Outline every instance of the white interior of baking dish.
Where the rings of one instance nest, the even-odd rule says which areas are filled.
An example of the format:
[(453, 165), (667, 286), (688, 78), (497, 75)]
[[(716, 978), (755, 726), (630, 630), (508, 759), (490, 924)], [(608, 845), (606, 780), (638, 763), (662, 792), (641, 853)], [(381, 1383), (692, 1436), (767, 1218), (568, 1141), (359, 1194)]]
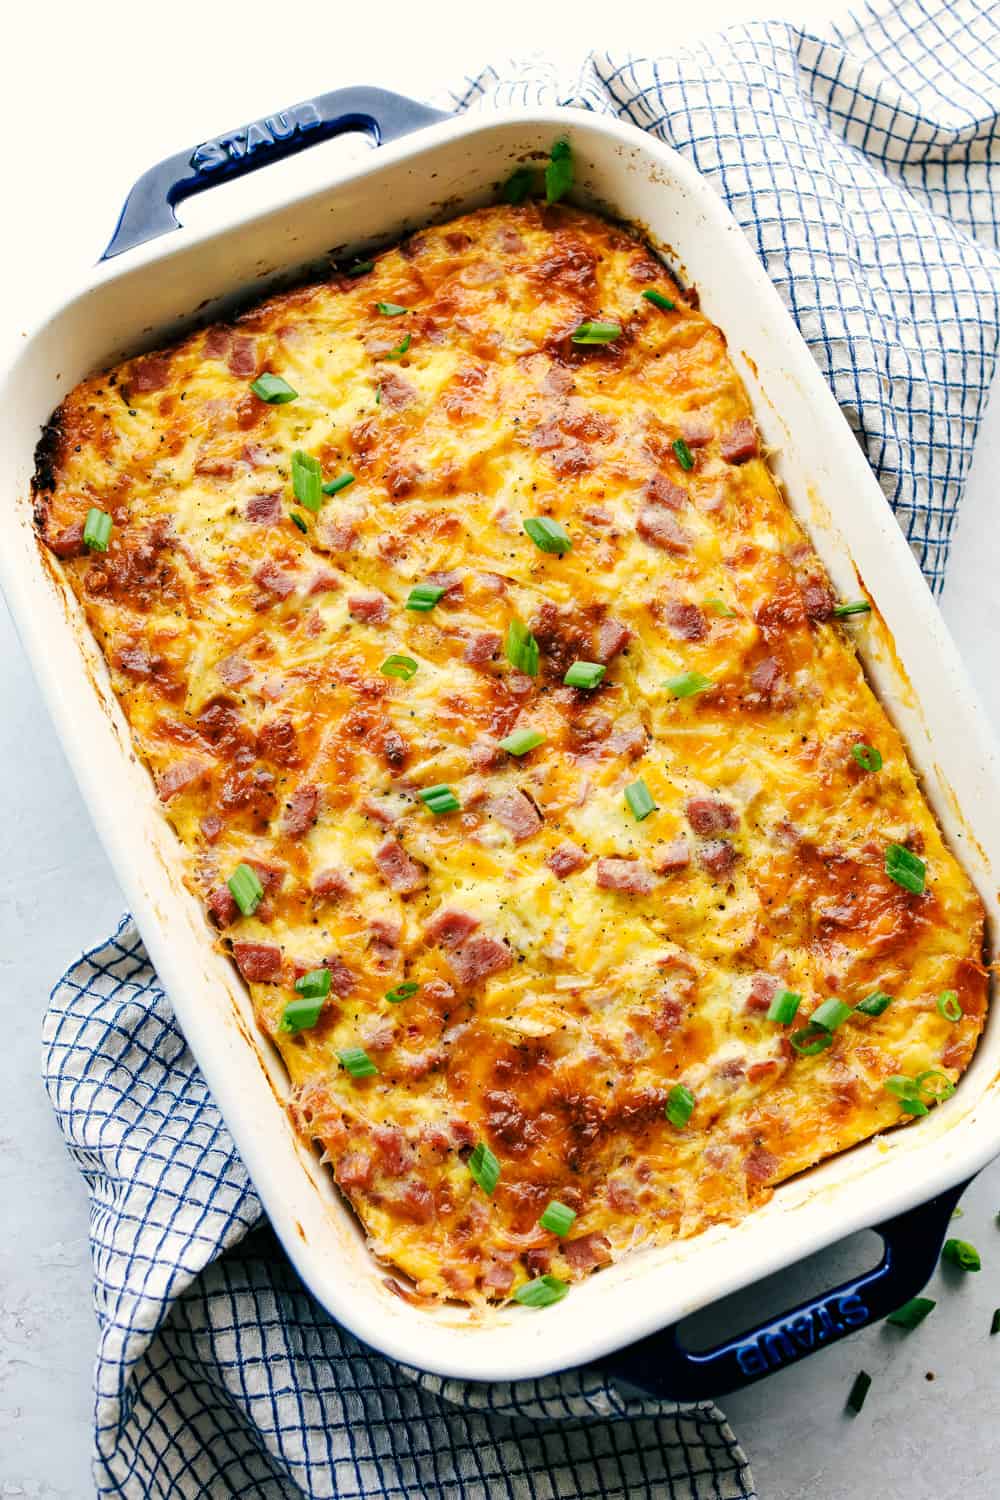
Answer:
[(92, 368), (159, 341), (334, 248), (361, 250), (428, 221), (489, 200), (514, 164), (568, 133), (574, 149), (578, 196), (643, 227), (684, 276), (698, 283), (705, 311), (725, 330), (786, 492), (844, 597), (856, 595), (862, 578), (882, 616), (856, 629), (867, 670), (905, 738), (946, 834), (980, 890), (989, 914), (992, 959), (1000, 862), (1000, 783), (997, 754), (955, 650), (894, 519), (845, 421), (753, 252), (712, 191), (686, 162), (633, 129), (583, 112), (555, 110), (454, 120), (377, 151), (346, 173), (320, 153), (320, 186), (275, 210), (209, 234), (180, 233), (105, 265), (28, 341), (8, 376), (3, 398), (8, 438), (0, 464), (5, 511), (0, 574), (27, 651), (87, 803), (187, 1036), (279, 1235), (305, 1281), (332, 1314), (370, 1344), (417, 1367), (466, 1378), (512, 1379), (574, 1365), (626, 1344), (865, 1225), (902, 1211), (976, 1170), (1000, 1149), (1000, 1018), (995, 1016), (955, 1097), (920, 1122), (854, 1149), (779, 1189), (771, 1202), (741, 1223), (631, 1256), (587, 1281), (543, 1315), (516, 1306), (476, 1319), (459, 1307), (417, 1308), (389, 1290), (351, 1212), (314, 1156), (297, 1141), (286, 1118), (284, 1070), (255, 1028), (247, 995), (182, 882), (180, 851), (131, 744), (99, 655), (72, 599), (40, 555), (30, 523), (29, 488), (38, 429), (65, 393)]

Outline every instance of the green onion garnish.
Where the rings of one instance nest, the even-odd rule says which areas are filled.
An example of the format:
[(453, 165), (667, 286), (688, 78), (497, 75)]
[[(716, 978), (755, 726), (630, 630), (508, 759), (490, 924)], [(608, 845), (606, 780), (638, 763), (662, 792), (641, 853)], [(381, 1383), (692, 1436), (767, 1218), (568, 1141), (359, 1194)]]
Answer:
[(867, 1372), (862, 1371), (856, 1376), (847, 1399), (847, 1406), (856, 1413), (860, 1413), (863, 1407), (872, 1383), (872, 1378)]
[(503, 189), (503, 197), (506, 202), (513, 205), (518, 205), (525, 201), (532, 188), (534, 177), (533, 170), (525, 166), (515, 170), (507, 180)]
[(563, 680), (564, 684), (576, 688), (592, 690), (598, 686), (604, 677), (606, 669), (604, 665), (580, 660), (571, 664), (566, 673)]
[(295, 526), (304, 534), (308, 534), (308, 529), (307, 524), (302, 516), (295, 512), (290, 512), (290, 519)]
[(928, 1315), (937, 1304), (934, 1300), (924, 1297), (914, 1297), (902, 1305), (899, 1309), (888, 1315), (886, 1323), (909, 1330), (916, 1328)]
[(331, 986), (331, 973), (328, 968), (322, 967), (308, 972), (296, 980), (294, 987), (300, 995), (310, 998), (324, 998), (329, 994)]
[(993, 1335), (1000, 1333), (1000, 1307), (994, 1310), (992, 1318), (990, 1330), (990, 1334)]
[(285, 404), (297, 399), (298, 393), (290, 384), (281, 377), (270, 373), (264, 373), (251, 383), (250, 389), (263, 403), (276, 405)]
[(330, 496), (335, 495), (355, 482), (355, 475), (346, 473), (322, 485), (323, 494)]
[(693, 671), (684, 673), (666, 680), (663, 685), (675, 698), (686, 698), (700, 693), (713, 686), (712, 679), (698, 672)]
[(571, 335), (571, 342), (578, 345), (601, 345), (608, 344), (621, 336), (621, 327), (617, 322), (595, 320), (582, 322)]
[(877, 772), (882, 768), (883, 762), (882, 755), (878, 749), (865, 743), (859, 743), (851, 746), (851, 754), (858, 765), (867, 772)]
[(513, 732), (499, 742), (499, 747), (508, 753), (517, 756), (521, 756), (545, 742), (545, 735), (539, 731), (525, 728)]
[(792, 1046), (801, 1056), (810, 1057), (816, 1055), (832, 1045), (833, 1037), (831, 1031), (821, 1028), (815, 1028), (808, 1025), (791, 1034), (789, 1040)]
[(406, 601), (406, 608), (414, 611), (425, 612), (432, 610), (444, 595), (446, 591), (446, 587), (427, 584), (418, 584), (411, 588), (409, 595)]
[(944, 1245), (941, 1258), (967, 1272), (978, 1272), (981, 1268), (981, 1258), (977, 1249), (969, 1242), (958, 1239), (947, 1239)]
[(337, 1051), (337, 1056), (341, 1064), (353, 1078), (358, 1079), (373, 1076), (378, 1073), (378, 1068), (362, 1047), (352, 1047)]
[(408, 681), (415, 675), (418, 669), (418, 664), (414, 659), (404, 655), (392, 654), (381, 665), (379, 670), (382, 675)]
[(898, 1098), (902, 1109), (906, 1112), (918, 1116), (928, 1114), (928, 1105), (943, 1102), (954, 1094), (955, 1086), (943, 1073), (934, 1069), (928, 1069), (913, 1078), (903, 1075), (893, 1075), (884, 1082), (885, 1089)]
[(664, 311), (674, 310), (676, 306), (674, 302), (659, 292), (653, 289), (646, 289), (641, 294), (644, 298), (658, 308)]
[(401, 305), (392, 302), (380, 301), (376, 303), (377, 311), (384, 316), (394, 317), (405, 313), (409, 310)]
[(695, 1097), (688, 1088), (681, 1084), (676, 1084), (671, 1089), (667, 1097), (665, 1109), (666, 1118), (676, 1129), (683, 1129), (688, 1122), (695, 1106)]
[(501, 1170), (499, 1160), (484, 1142), (479, 1142), (474, 1148), (467, 1161), (468, 1170), (479, 1187), (489, 1196), (493, 1195), (500, 1177)]
[(949, 1099), (955, 1092), (955, 1084), (950, 1081), (944, 1073), (936, 1069), (928, 1069), (916, 1075), (915, 1084), (922, 1097), (932, 1102), (939, 1102)]
[(411, 336), (408, 332), (402, 340), (399, 345), (384, 355), (384, 359), (391, 360), (401, 359), (408, 352), (411, 342)]
[(523, 520), (523, 529), (539, 549), (547, 553), (561, 555), (569, 551), (572, 546), (572, 539), (560, 523), (546, 517), (534, 517)]
[(892, 1001), (892, 997), (885, 992), (875, 991), (857, 1004), (854, 1012), (872, 1016), (877, 1016), (882, 1014)]
[(539, 1222), (542, 1227), (562, 1238), (566, 1236), (574, 1223), (577, 1215), (574, 1210), (556, 1200), (552, 1200), (540, 1217)]
[(538, 1309), (552, 1305), (563, 1299), (568, 1294), (569, 1284), (550, 1274), (546, 1274), (519, 1287), (513, 1295), (515, 1300), (527, 1307)]
[(392, 1004), (397, 1004), (411, 997), (419, 991), (420, 983), (413, 981), (405, 981), (385, 993), (385, 1000)]
[(954, 1024), (961, 1020), (964, 1014), (956, 992), (948, 989), (937, 996), (936, 1007), (939, 1014), (950, 1023)]
[(345, 274), (351, 277), (357, 277), (371, 272), (374, 268), (374, 262), (370, 260), (357, 262), (346, 270)]
[(258, 875), (248, 864), (240, 862), (226, 883), (242, 914), (248, 916), (253, 915), (264, 895), (264, 890)]
[(892, 843), (885, 848), (885, 872), (896, 883), (913, 894), (922, 894), (925, 888), (926, 864), (902, 844)]
[(573, 180), (573, 162), (568, 140), (562, 139), (556, 141), (551, 149), (550, 160), (545, 169), (546, 199), (547, 203), (552, 204), (560, 200), (571, 187)]
[(303, 507), (315, 513), (320, 510), (322, 503), (322, 472), (320, 463), (315, 457), (298, 449), (292, 456), (292, 474), (293, 490), (296, 498)]
[(461, 805), (458, 799), (450, 787), (446, 784), (440, 784), (418, 791), (417, 796), (423, 801), (430, 811), (436, 815), (459, 810)]
[(802, 998), (800, 994), (792, 992), (786, 989), (781, 989), (775, 995), (767, 1012), (767, 1019), (782, 1025), (788, 1025), (795, 1018)]
[(536, 675), (539, 668), (539, 649), (537, 641), (526, 625), (516, 617), (510, 620), (505, 640), (505, 653), (508, 660), (516, 669), (530, 676)]
[(682, 438), (677, 438), (672, 442), (672, 447), (679, 464), (686, 471), (690, 471), (694, 466), (694, 458), (686, 441)]
[(637, 821), (642, 821), (656, 810), (656, 805), (644, 780), (640, 778), (625, 788), (624, 796), (627, 804)]
[(706, 604), (718, 615), (726, 617), (735, 617), (736, 611), (734, 610), (720, 598), (716, 597), (706, 600)]
[(293, 1034), (316, 1027), (322, 1008), (322, 997), (311, 997), (303, 996), (287, 1002), (277, 1029), (284, 1034)]
[(812, 1014), (809, 1020), (809, 1026), (832, 1032), (851, 1016), (852, 1012), (851, 1008), (836, 998), (830, 998), (822, 1003)]
[(83, 531), (83, 542), (91, 550), (103, 552), (107, 552), (112, 526), (111, 516), (98, 508), (93, 507), (88, 510), (85, 520)]
[(870, 612), (871, 606), (869, 602), (861, 600), (837, 604), (832, 611), (835, 617), (841, 618)]

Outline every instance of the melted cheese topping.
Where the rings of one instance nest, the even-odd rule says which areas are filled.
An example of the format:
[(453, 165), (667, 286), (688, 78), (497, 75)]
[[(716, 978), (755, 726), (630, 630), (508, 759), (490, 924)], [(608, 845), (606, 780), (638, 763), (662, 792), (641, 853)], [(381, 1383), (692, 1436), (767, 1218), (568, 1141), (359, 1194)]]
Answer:
[[(717, 330), (637, 240), (591, 215), (530, 205), (485, 208), (380, 255), (373, 271), (281, 294), (237, 319), (83, 382), (63, 403), (40, 446), (35, 509), (106, 653), (115, 689), (188, 857), (189, 874), (249, 982), (260, 1026), (280, 1047), (293, 1083), (293, 1118), (323, 1149), (379, 1255), (411, 1275), (420, 1293), (472, 1300), (505, 1296), (542, 1271), (572, 1280), (630, 1248), (739, 1217), (788, 1176), (905, 1118), (885, 1079), (934, 1068), (957, 1080), (983, 1027), (982, 908), (920, 793), (898, 735), (868, 688), (851, 646), (822, 570), (761, 458), (746, 395)], [(894, 998), (881, 1016), (851, 1015), (819, 1055), (801, 1056), (765, 1012), (777, 988), (803, 996), (796, 1027), (830, 996), (852, 1005), (878, 988)], [(291, 1035), (278, 1029), (297, 976), (324, 964), (333, 982), (315, 1027)], [(315, 455), (326, 479), (356, 477), (312, 516), (292, 496), (292, 451)], [(914, 896), (886, 875), (885, 847), (903, 842), (927, 864), (926, 890)], [(267, 895), (253, 916), (240, 916), (224, 884), (239, 862), (255, 863)], [(536, 676), (514, 669), (501, 646), (513, 618), (531, 626), (541, 652)], [(528, 517), (557, 519), (573, 540), (565, 556), (542, 552), (523, 531)], [(80, 528), (92, 505), (114, 517), (109, 551), (87, 553)], [(488, 1197), (466, 1165), (478, 1141), (499, 1159), (499, 1185)], [(576, 346), (570, 332), (594, 317), (622, 325), (610, 345)], [(249, 387), (263, 370), (283, 376), (298, 396), (268, 406)], [(607, 665), (595, 690), (562, 685), (574, 659)], [(578, 1215), (563, 1241), (537, 1223), (552, 1199)], [(497, 747), (515, 727), (541, 731), (545, 743), (519, 758)], [(696, 1099), (683, 1129), (665, 1118), (665, 1100), (678, 1083)], [(435, 817), (417, 793), (445, 782), (461, 808)], [(430, 612), (406, 609), (410, 587), (427, 581), (447, 590)], [(363, 1046), (378, 1072), (356, 1080), (337, 1058)], [(641, 778), (656, 808), (639, 822), (623, 794)], [(707, 690), (680, 698), (663, 684), (689, 672), (711, 680)], [(394, 652), (418, 664), (409, 682), (379, 672)], [(964, 1016), (952, 1025), (935, 1006), (941, 991), (956, 990)], [(882, 769), (867, 773), (850, 752), (860, 742), (880, 751)], [(384, 997), (405, 980), (420, 988), (398, 1004)], [(674, 301), (668, 311), (641, 297), (649, 288)]]

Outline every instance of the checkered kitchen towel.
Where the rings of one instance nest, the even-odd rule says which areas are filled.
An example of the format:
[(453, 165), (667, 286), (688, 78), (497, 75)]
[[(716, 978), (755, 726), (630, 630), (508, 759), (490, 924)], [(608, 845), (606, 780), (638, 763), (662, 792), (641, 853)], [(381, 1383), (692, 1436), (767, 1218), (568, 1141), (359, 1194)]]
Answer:
[[(111, 940), (79, 960), (54, 990), (44, 1029), (46, 1083), (67, 1140), (89, 1184), (99, 1348), (96, 1377), (96, 1477), (99, 1493), (131, 1497), (383, 1497), (387, 1500), (571, 1500), (726, 1500), (754, 1495), (746, 1461), (718, 1410), (708, 1405), (682, 1410), (626, 1399), (591, 1371), (510, 1386), (465, 1387), (398, 1368), (363, 1348), (336, 1326), (300, 1285), (262, 1219), (260, 1205), (149, 965), (135, 926), (127, 918)], [(462, 107), (557, 100), (627, 117), (684, 152), (715, 182), (756, 245), (862, 440), (933, 586), (942, 581), (948, 542), (998, 344), (1000, 14), (979, 0), (913, 0), (823, 41), (787, 24), (752, 24), (661, 59), (589, 57), (569, 84), (539, 62), (481, 73), (458, 100)]]

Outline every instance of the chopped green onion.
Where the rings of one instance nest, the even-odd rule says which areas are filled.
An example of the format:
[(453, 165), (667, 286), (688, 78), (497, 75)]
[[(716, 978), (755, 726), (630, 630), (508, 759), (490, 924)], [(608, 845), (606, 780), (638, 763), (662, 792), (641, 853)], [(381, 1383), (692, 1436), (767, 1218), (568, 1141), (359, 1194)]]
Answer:
[(303, 507), (315, 513), (320, 510), (322, 503), (322, 472), (320, 463), (315, 457), (298, 449), (292, 456), (292, 478), (295, 497)]
[(499, 742), (499, 747), (508, 753), (517, 756), (521, 756), (545, 742), (545, 735), (537, 730), (525, 728), (513, 732)]
[(953, 1024), (959, 1022), (964, 1014), (956, 992), (949, 990), (943, 992), (937, 997), (936, 1004), (937, 1010), (942, 1017)]
[(432, 610), (444, 595), (446, 591), (446, 587), (427, 584), (419, 584), (412, 587), (406, 602), (406, 608), (414, 611), (425, 612)]
[(598, 686), (604, 677), (606, 669), (604, 665), (580, 660), (571, 664), (566, 673), (563, 680), (564, 684), (576, 688), (592, 690)]
[(459, 810), (461, 805), (458, 799), (450, 787), (446, 784), (440, 784), (418, 791), (417, 795), (434, 814), (438, 815)]
[(103, 552), (107, 552), (112, 526), (112, 517), (95, 506), (88, 510), (85, 520), (83, 531), (83, 542), (91, 550)]
[(411, 335), (407, 333), (398, 346), (385, 354), (384, 358), (388, 360), (392, 360), (401, 359), (408, 352), (411, 342)]
[(715, 597), (706, 600), (706, 604), (718, 615), (726, 617), (735, 617), (737, 613), (720, 598)]
[(295, 989), (301, 995), (312, 999), (325, 997), (329, 994), (331, 986), (331, 973), (328, 968), (324, 967), (307, 972), (295, 981)]
[(977, 1249), (969, 1242), (958, 1239), (947, 1239), (942, 1250), (942, 1260), (954, 1265), (967, 1272), (978, 1272), (981, 1268), (981, 1258)]
[(837, 604), (833, 610), (833, 616), (840, 618), (870, 612), (871, 606), (869, 602), (862, 600)]
[(925, 888), (926, 866), (924, 862), (903, 845), (891, 842), (885, 849), (885, 872), (896, 883), (913, 894), (922, 894)]
[(864, 743), (859, 743), (851, 746), (851, 754), (858, 765), (867, 772), (877, 772), (882, 768), (883, 760), (881, 753), (877, 748)]
[(934, 1300), (924, 1297), (914, 1297), (905, 1303), (886, 1318), (886, 1323), (909, 1330), (916, 1328), (926, 1318), (936, 1305)]
[(298, 398), (298, 392), (281, 377), (270, 373), (264, 373), (251, 383), (250, 389), (263, 403), (277, 405), (286, 404)]
[(624, 794), (626, 803), (637, 821), (642, 821), (656, 810), (656, 805), (644, 780), (640, 778), (626, 787)]
[(240, 862), (226, 883), (243, 916), (253, 915), (264, 895), (264, 890), (258, 875), (248, 864)]
[(381, 315), (393, 317), (404, 314), (409, 310), (406, 307), (392, 302), (380, 301), (376, 303), (377, 310)]
[(577, 1216), (577, 1212), (556, 1200), (552, 1200), (548, 1205), (539, 1220), (540, 1226), (562, 1238), (566, 1236), (574, 1223)]
[(356, 1047), (337, 1050), (337, 1056), (341, 1064), (353, 1078), (358, 1079), (373, 1076), (378, 1073), (378, 1068), (363, 1048)]
[(695, 1097), (688, 1088), (681, 1084), (675, 1084), (668, 1093), (665, 1109), (666, 1118), (676, 1128), (680, 1130), (686, 1126), (695, 1107)]
[(664, 311), (674, 310), (676, 306), (674, 302), (659, 292), (653, 289), (647, 289), (642, 292), (642, 296), (656, 307)]
[(391, 1004), (397, 1004), (411, 997), (419, 991), (420, 983), (413, 981), (405, 981), (387, 991), (384, 998)]
[(788, 1025), (795, 1018), (802, 998), (800, 994), (792, 992), (786, 989), (780, 989), (775, 995), (767, 1012), (767, 1019), (782, 1025)]
[(467, 1161), (468, 1170), (477, 1184), (487, 1196), (492, 1196), (499, 1180), (501, 1171), (499, 1160), (484, 1142), (479, 1142), (474, 1148)]
[(892, 1075), (884, 1083), (885, 1089), (899, 1099), (901, 1107), (905, 1112), (918, 1116), (928, 1114), (928, 1104), (937, 1104), (951, 1097), (955, 1091), (955, 1086), (940, 1070), (928, 1069), (913, 1078), (903, 1075)]
[(796, 1052), (805, 1057), (815, 1056), (832, 1045), (833, 1037), (831, 1032), (823, 1028), (813, 1028), (810, 1024), (791, 1034), (789, 1041)]
[(534, 177), (533, 170), (525, 166), (515, 170), (507, 180), (503, 189), (503, 197), (506, 202), (513, 205), (518, 205), (525, 201), (532, 188)]
[(994, 1310), (992, 1318), (990, 1330), (990, 1335), (997, 1335), (1000, 1331), (1000, 1307)]
[(547, 203), (552, 204), (560, 200), (571, 187), (573, 180), (573, 162), (568, 140), (562, 139), (556, 141), (551, 149), (550, 160), (545, 169), (546, 199)]
[(871, 1016), (880, 1016), (892, 1002), (892, 997), (885, 992), (875, 991), (856, 1005), (855, 1012)]
[(686, 441), (682, 438), (677, 438), (672, 442), (672, 447), (679, 464), (685, 472), (694, 468), (694, 458)]
[(303, 1030), (311, 1029), (316, 1026), (322, 1010), (322, 997), (311, 997), (303, 996), (287, 1002), (278, 1027), (279, 1032), (286, 1034), (295, 1034)]
[(330, 496), (335, 495), (355, 482), (355, 475), (346, 473), (322, 485), (323, 494)]
[(593, 320), (582, 322), (571, 335), (571, 342), (578, 345), (602, 345), (607, 344), (620, 337), (622, 331), (619, 323), (608, 321)]
[(346, 270), (345, 274), (351, 277), (358, 277), (362, 275), (370, 273), (374, 268), (374, 261), (370, 260), (366, 260), (357, 262)]
[(922, 1098), (934, 1102), (942, 1102), (952, 1097), (955, 1092), (955, 1084), (951, 1082), (944, 1073), (936, 1069), (927, 1069), (916, 1076), (915, 1085)]
[(847, 1406), (857, 1414), (862, 1410), (870, 1388), (872, 1384), (872, 1378), (867, 1372), (862, 1371), (856, 1376), (847, 1399)]
[(836, 998), (830, 998), (822, 1003), (812, 1014), (809, 1019), (809, 1026), (832, 1032), (851, 1016), (852, 1012), (851, 1008)]
[(663, 685), (675, 698), (687, 698), (700, 693), (713, 686), (712, 679), (698, 672), (693, 671), (684, 673), (666, 680)]
[(290, 519), (295, 526), (304, 534), (308, 534), (308, 529), (307, 524), (302, 516), (295, 512), (290, 512)]
[(524, 520), (522, 528), (539, 549), (547, 553), (561, 555), (569, 551), (573, 545), (569, 535), (560, 523), (546, 517), (532, 517)]
[(379, 669), (380, 673), (388, 677), (393, 677), (405, 681), (411, 680), (418, 670), (418, 663), (412, 658), (404, 655), (392, 654), (381, 665)]
[(513, 617), (509, 624), (505, 640), (505, 653), (508, 660), (516, 669), (530, 676), (536, 675), (539, 668), (539, 649), (537, 641), (526, 625), (520, 619)]
[(519, 1287), (513, 1295), (515, 1300), (527, 1307), (538, 1309), (552, 1305), (563, 1299), (569, 1291), (569, 1284), (550, 1274), (545, 1274), (540, 1277)]

